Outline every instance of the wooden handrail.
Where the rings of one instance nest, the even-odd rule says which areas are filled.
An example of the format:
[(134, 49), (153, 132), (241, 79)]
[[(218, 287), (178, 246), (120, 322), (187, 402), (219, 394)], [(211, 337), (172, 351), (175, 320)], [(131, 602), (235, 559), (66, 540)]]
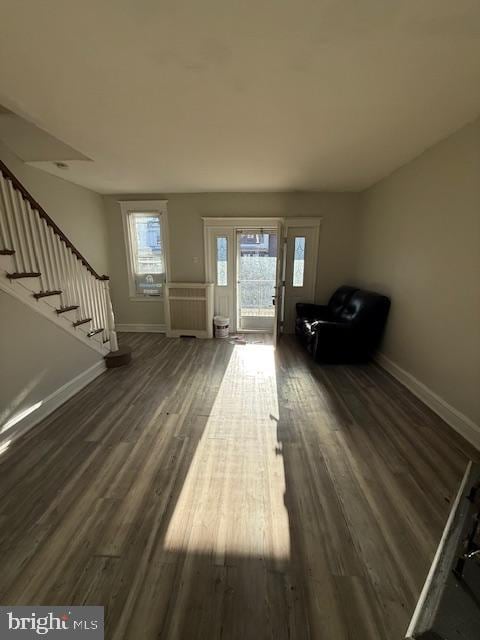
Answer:
[(93, 268), (80, 252), (67, 237), (41, 206), (33, 197), (4, 163), (0, 159), (0, 172), (4, 177), (12, 182), (13, 187), (21, 193), (23, 198), (30, 203), (31, 208), (37, 210), (40, 216), (54, 232), (66, 245), (82, 263), (94, 277), (98, 280), (104, 281), (109, 280), (109, 276), (105, 275), (99, 275)]

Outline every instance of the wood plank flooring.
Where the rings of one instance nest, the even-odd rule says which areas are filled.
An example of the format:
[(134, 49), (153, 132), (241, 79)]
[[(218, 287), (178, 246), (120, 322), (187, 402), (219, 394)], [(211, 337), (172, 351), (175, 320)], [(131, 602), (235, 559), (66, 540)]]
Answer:
[(284, 337), (276, 353), (264, 338), (250, 335), (246, 346), (220, 341), (173, 340), (158, 334), (123, 334), (120, 340), (135, 350), (132, 366), (108, 371), (0, 455), (0, 604), (96, 604), (106, 606), (106, 639), (237, 640), (260, 639), (393, 640), (402, 638), (419, 594), (468, 458), (477, 456), (471, 447), (397, 382), (375, 365), (321, 367), (313, 363), (291, 337)]

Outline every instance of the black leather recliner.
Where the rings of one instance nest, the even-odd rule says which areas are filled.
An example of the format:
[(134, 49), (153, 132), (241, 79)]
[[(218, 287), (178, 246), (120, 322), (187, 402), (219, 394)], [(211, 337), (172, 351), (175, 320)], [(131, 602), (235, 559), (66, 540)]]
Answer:
[(356, 362), (368, 360), (380, 341), (390, 308), (390, 299), (383, 295), (349, 286), (342, 286), (335, 291), (327, 305), (320, 305), (297, 303), (296, 308), (297, 313), (295, 329), (295, 333), (318, 362)]

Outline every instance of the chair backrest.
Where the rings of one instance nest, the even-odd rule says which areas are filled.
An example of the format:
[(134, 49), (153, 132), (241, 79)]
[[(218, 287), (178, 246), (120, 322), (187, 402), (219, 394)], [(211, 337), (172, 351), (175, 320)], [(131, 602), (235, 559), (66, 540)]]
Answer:
[(328, 303), (329, 310), (332, 318), (333, 319), (339, 318), (341, 313), (344, 308), (348, 303), (353, 295), (358, 289), (354, 287), (345, 285), (338, 288), (333, 294), (330, 299)]
[(357, 290), (351, 297), (340, 313), (340, 318), (342, 321), (352, 323), (366, 328), (370, 334), (374, 335), (382, 330), (387, 318), (390, 306), (390, 299), (384, 295), (364, 290)]

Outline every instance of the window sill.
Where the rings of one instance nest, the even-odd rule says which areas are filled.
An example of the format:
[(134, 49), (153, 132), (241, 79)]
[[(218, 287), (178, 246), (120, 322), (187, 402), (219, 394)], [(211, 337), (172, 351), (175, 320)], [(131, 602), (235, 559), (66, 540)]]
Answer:
[(164, 302), (164, 296), (129, 296), (129, 300), (133, 302), (155, 302), (157, 303)]

